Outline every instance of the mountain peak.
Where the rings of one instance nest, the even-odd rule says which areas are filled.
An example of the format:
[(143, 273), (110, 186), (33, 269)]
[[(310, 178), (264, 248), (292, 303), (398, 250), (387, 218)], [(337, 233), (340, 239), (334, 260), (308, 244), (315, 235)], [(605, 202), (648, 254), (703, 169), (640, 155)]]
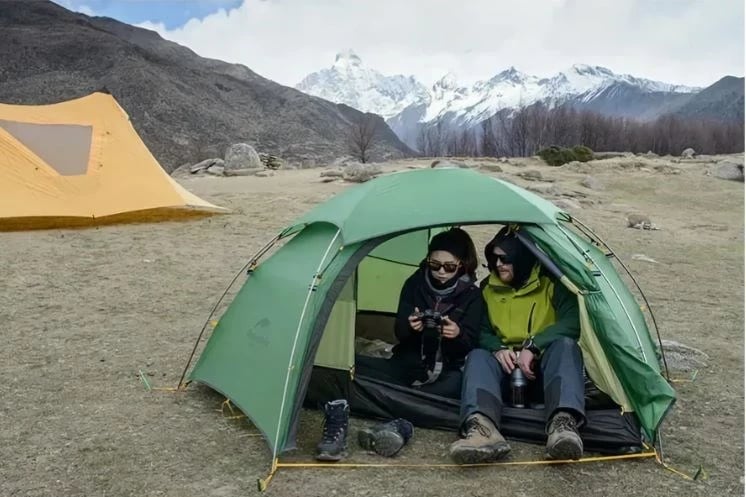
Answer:
[(616, 75), (610, 70), (604, 67), (598, 66), (592, 66), (585, 64), (575, 64), (571, 66), (568, 72), (573, 72), (580, 75), (587, 76), (593, 76), (612, 77)]
[(363, 64), (360, 58), (352, 49), (349, 49), (344, 51), (337, 53), (335, 59), (334, 66), (359, 66)]
[(449, 71), (442, 77), (437, 81), (433, 84), (433, 89), (437, 88), (448, 89), (456, 89), (458, 86), (457, 77), (455, 73), (451, 71)]
[(527, 79), (527, 75), (524, 73), (518, 70), (513, 66), (511, 66), (507, 69), (502, 71), (496, 75), (492, 79), (491, 77), (491, 82), (496, 83), (494, 82), (508, 81), (516, 83), (521, 83)]

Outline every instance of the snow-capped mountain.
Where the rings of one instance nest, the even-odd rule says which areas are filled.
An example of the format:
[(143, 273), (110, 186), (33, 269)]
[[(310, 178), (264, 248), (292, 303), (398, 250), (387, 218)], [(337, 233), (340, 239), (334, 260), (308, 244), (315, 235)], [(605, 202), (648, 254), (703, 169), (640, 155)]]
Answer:
[(336, 55), (336, 59), (332, 67), (307, 75), (295, 88), (301, 91), (337, 103), (342, 103), (365, 112), (372, 112), (387, 118), (394, 116), (410, 105), (420, 103), (428, 98), (428, 89), (411, 77), (406, 77), (401, 75), (385, 76), (373, 69), (366, 67), (353, 51), (349, 50)]
[(383, 116), (402, 141), (413, 147), (421, 128), (440, 124), (458, 128), (469, 128), (505, 109), (513, 109), (541, 102), (551, 106), (568, 103), (578, 108), (593, 110), (604, 114), (645, 119), (653, 118), (687, 99), (700, 89), (639, 78), (628, 74), (617, 74), (605, 67), (577, 64), (549, 78), (541, 78), (523, 73), (513, 67), (503, 70), (491, 78), (468, 86), (460, 86), (455, 75), (449, 72), (428, 89), (411, 77), (385, 76), (363, 64), (360, 58), (350, 51), (338, 55), (332, 68), (308, 75), (296, 88), (307, 93)]

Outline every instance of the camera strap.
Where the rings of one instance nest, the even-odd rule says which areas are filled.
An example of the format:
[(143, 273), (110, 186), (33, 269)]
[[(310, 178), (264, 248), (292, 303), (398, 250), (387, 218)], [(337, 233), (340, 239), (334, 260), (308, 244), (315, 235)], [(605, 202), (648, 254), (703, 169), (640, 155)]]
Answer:
[[(442, 322), (440, 328), (440, 332), (438, 333), (436, 354), (435, 355), (435, 361), (432, 369), (427, 369), (427, 379), (423, 381), (415, 380), (412, 384), (412, 386), (417, 387), (433, 383), (439, 378), (443, 368), (443, 360), (441, 344), (442, 344)], [(424, 336), (421, 340), (421, 360), (425, 361), (424, 344)]]

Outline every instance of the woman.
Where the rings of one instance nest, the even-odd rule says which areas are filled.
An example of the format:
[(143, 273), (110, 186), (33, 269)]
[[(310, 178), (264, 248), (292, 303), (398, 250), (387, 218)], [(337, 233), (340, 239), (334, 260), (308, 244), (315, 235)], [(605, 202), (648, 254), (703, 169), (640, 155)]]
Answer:
[(477, 256), (473, 242), (468, 234), (460, 228), (452, 228), (433, 237), (428, 247), (428, 253), (417, 271), (406, 280), (401, 291), (394, 331), (399, 343), (394, 347), (392, 358), (387, 360), (359, 356), (356, 360), (356, 368), (360, 374), (411, 387), (433, 394), (459, 399), (461, 387), (461, 370), (467, 354), (478, 345), (480, 325), (484, 315), (484, 303), (476, 283)]

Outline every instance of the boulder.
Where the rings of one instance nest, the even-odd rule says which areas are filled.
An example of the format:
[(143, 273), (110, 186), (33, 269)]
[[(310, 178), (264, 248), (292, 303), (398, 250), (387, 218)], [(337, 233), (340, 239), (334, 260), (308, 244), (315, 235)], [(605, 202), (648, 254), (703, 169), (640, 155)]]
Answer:
[(638, 229), (651, 230), (655, 230), (659, 229), (650, 219), (646, 214), (631, 213), (627, 215), (626, 219), (627, 223), (627, 227)]
[(690, 159), (695, 157), (696, 153), (694, 149), (692, 148), (687, 148), (682, 151), (681, 156), (683, 158), (685, 158)]
[(224, 162), (223, 159), (217, 158), (213, 158), (204, 160), (190, 167), (189, 170), (190, 174), (195, 174), (205, 172), (205, 170), (213, 166), (224, 166)]
[(216, 176), (224, 176), (224, 166), (222, 165), (215, 165), (206, 169), (205, 172), (208, 174)]
[(583, 186), (589, 189), (594, 190), (603, 190), (604, 186), (598, 179), (594, 177), (589, 175), (584, 178), (580, 183)]
[(744, 182), (744, 167), (743, 160), (733, 159), (729, 158), (719, 162), (708, 170), (708, 174), (720, 179)]
[(490, 172), (503, 172), (503, 171), (502, 167), (498, 164), (491, 163), (488, 163), (480, 165), (480, 169)]
[(575, 209), (576, 210), (582, 208), (579, 204), (573, 200), (568, 198), (561, 198), (553, 201), (554, 204), (559, 208), (565, 210), (571, 210)]
[(450, 160), (436, 160), (431, 163), (430, 168), (468, 168), (466, 164)]
[(259, 155), (253, 147), (245, 143), (239, 143), (230, 146), (226, 152), (225, 156), (224, 167), (226, 171), (248, 169), (260, 169), (264, 167), (259, 156)]
[(359, 183), (367, 181), (375, 177), (383, 171), (380, 166), (376, 164), (362, 164), (358, 163), (356, 164), (351, 164), (344, 168), (343, 176), (342, 177), (345, 181)]
[(519, 172), (518, 171), (517, 176), (529, 181), (550, 181), (544, 179), (541, 172), (538, 170), (528, 170)]

